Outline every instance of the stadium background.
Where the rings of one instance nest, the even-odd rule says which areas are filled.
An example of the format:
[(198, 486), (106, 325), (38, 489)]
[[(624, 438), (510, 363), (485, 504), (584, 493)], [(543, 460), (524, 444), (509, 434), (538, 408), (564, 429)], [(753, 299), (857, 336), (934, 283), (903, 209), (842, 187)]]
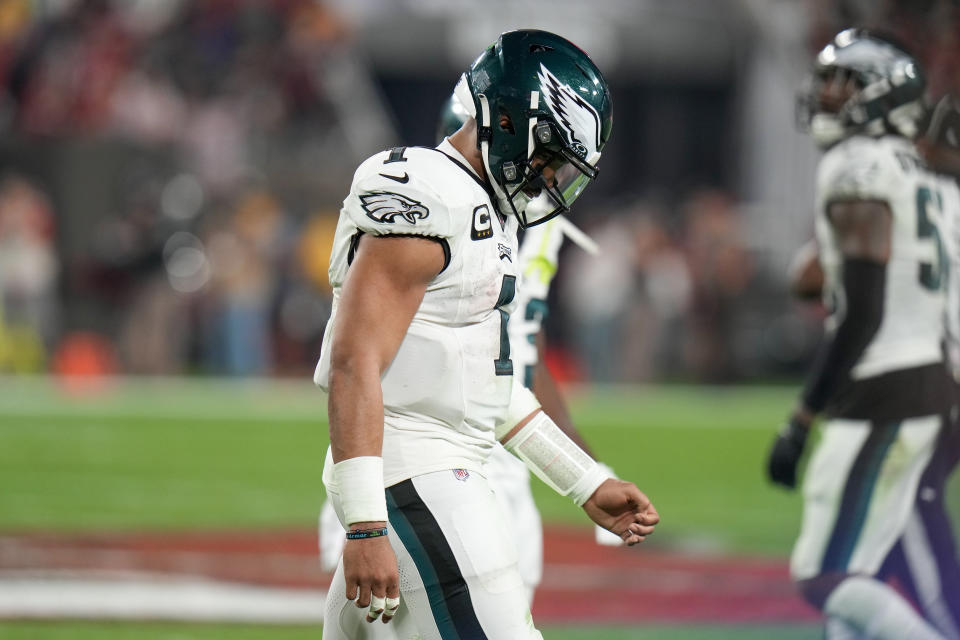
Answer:
[[(615, 128), (597, 182), (577, 204), (574, 218), (604, 249), (597, 258), (566, 247), (551, 302), (549, 363), (570, 390), (574, 414), (597, 453), (650, 494), (663, 513), (664, 525), (636, 554), (596, 556), (583, 518), (564, 501), (536, 487), (548, 524), (548, 592), (534, 608), (551, 638), (816, 637), (815, 618), (790, 592), (784, 564), (797, 525), (799, 501), (764, 484), (762, 455), (819, 337), (820, 308), (790, 300), (785, 280), (792, 253), (810, 237), (814, 147), (793, 125), (793, 98), (813, 51), (848, 24), (882, 27), (912, 46), (927, 67), (932, 97), (960, 90), (959, 9), (950, 1), (724, 0), (557, 2), (390, 0), (207, 0), (0, 0), (0, 373), (0, 635), (7, 637), (312, 637), (319, 627), (303, 610), (257, 617), (183, 605), (183, 589), (256, 586), (255, 603), (285, 593), (287, 605), (324, 587), (309, 538), (321, 495), (319, 469), (325, 441), (325, 400), (308, 383), (329, 308), (326, 267), (337, 210), (358, 161), (383, 147), (434, 143), (436, 117), (463, 67), (504, 29), (539, 26), (565, 35), (594, 56), (613, 88)], [(118, 618), (174, 619), (179, 608), (205, 624), (116, 622)], [(112, 587), (133, 595), (145, 582), (157, 587), (122, 611)], [(111, 623), (53, 621), (49, 618), (106, 618)]]

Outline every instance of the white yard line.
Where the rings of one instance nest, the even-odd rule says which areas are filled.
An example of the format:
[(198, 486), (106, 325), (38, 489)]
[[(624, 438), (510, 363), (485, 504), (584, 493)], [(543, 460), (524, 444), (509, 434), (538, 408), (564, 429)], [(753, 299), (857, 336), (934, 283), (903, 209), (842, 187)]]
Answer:
[(0, 619), (93, 619), (234, 622), (283, 624), (321, 623), (326, 595), (326, 590), (278, 588), (233, 584), (193, 578), (176, 578), (127, 574), (76, 574), (68, 572), (0, 572)]

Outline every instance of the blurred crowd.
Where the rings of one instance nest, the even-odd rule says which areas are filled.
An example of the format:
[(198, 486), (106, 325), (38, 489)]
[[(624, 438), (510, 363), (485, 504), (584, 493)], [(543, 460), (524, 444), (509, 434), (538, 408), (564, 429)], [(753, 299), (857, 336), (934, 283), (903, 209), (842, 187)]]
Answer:
[[(352, 30), (334, 9), (313, 0), (30, 1), (0, 0), (0, 367), (0, 372), (262, 375), (307, 375), (316, 359), (330, 303), (326, 272), (338, 206), (357, 160), (385, 143), (367, 150), (344, 126), (343, 83), (363, 80), (353, 71), (336, 75), (351, 57)], [(562, 376), (607, 382), (688, 379), (718, 383), (799, 372), (817, 337), (818, 310), (790, 303), (781, 273), (774, 273), (749, 242), (742, 207), (727, 185), (710, 185), (665, 199), (641, 198), (620, 204), (593, 204), (574, 218), (603, 248), (597, 257), (570, 246), (564, 250), (550, 323), (551, 360)], [(933, 94), (960, 89), (960, 25), (957, 6), (948, 0), (865, 2), (854, 0), (811, 0), (810, 50), (852, 22), (886, 27), (915, 47), (928, 67)]]
[(578, 354), (576, 377), (598, 382), (639, 382), (653, 380), (693, 380), (709, 383), (726, 383), (772, 375), (790, 375), (817, 340), (817, 311), (810, 311), (810, 322), (798, 321), (780, 281), (765, 270), (762, 256), (751, 250), (738, 203), (722, 189), (700, 189), (689, 194), (675, 207), (645, 199), (592, 218), (586, 229), (602, 248), (600, 255), (592, 256), (570, 245), (561, 260), (559, 302), (565, 335), (559, 342)]
[(330, 209), (289, 211), (299, 198), (321, 208), (325, 201), (299, 191), (325, 180), (316, 156), (328, 143), (331, 116), (317, 61), (347, 37), (344, 25), (321, 4), (310, 1), (92, 2), (35, 3), (24, 0), (0, 1), (0, 126), (9, 138), (52, 148), (38, 163), (61, 162), (78, 174), (83, 168), (56, 150), (78, 139), (88, 142), (116, 166), (97, 175), (113, 187), (102, 200), (108, 211), (76, 211), (58, 175), (30, 176), (10, 169), (0, 187), (0, 370), (37, 371), (48, 367), (77, 372), (102, 371), (167, 374), (197, 371), (245, 376), (300, 370), (315, 352), (329, 308), (325, 264), (334, 219)]

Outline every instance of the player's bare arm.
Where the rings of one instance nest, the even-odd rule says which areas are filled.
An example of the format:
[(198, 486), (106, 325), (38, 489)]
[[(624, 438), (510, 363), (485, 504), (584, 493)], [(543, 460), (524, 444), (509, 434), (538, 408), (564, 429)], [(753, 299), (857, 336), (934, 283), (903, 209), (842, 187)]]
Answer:
[[(855, 200), (830, 203), (827, 208), (827, 217), (835, 231), (838, 247), (844, 259), (844, 277), (846, 297), (846, 318), (828, 348), (833, 354), (830, 365), (837, 368), (829, 379), (835, 382), (845, 376), (864, 350), (877, 329), (882, 318), (884, 267), (889, 260), (892, 217), (887, 202)], [(823, 378), (816, 380), (816, 370), (807, 383), (808, 391), (798, 406), (795, 415), (807, 428), (826, 400), (820, 400), (820, 395), (831, 392), (834, 388), (826, 389), (811, 397), (811, 392), (827, 384)]]
[[(329, 402), (330, 434), (333, 458), (336, 463), (355, 458), (382, 456), (383, 412), (381, 376), (392, 360), (422, 299), (428, 283), (443, 268), (444, 258), (442, 247), (432, 240), (413, 237), (382, 237), (366, 236), (361, 238), (356, 255), (345, 282), (337, 320), (337, 329), (332, 345)], [(399, 580), (396, 560), (387, 537), (347, 539), (343, 554), (347, 597), (361, 607), (399, 596)], [(351, 530), (369, 531), (385, 528), (385, 521), (347, 522)], [(382, 489), (382, 478), (365, 479), (375, 481)]]
[(842, 280), (845, 302), (844, 315), (833, 336), (825, 341), (807, 378), (802, 396), (789, 420), (776, 439), (768, 461), (768, 472), (773, 481), (791, 488), (796, 485), (796, 470), (812, 423), (847, 377), (878, 329), (883, 316), (886, 265), (890, 258), (892, 216), (887, 202), (872, 200), (833, 201), (826, 206), (827, 219), (833, 228), (838, 248), (843, 259)]
[(552, 374), (544, 361), (545, 339), (542, 329), (536, 336), (537, 348), (539, 354), (533, 377), (533, 390), (534, 394), (540, 402), (543, 410), (557, 425), (572, 440), (591, 457), (595, 457), (584, 439), (574, 425), (565, 401)]
[(891, 228), (892, 218), (890, 210), (886, 202), (873, 200), (835, 201), (827, 206), (827, 215), (835, 231), (840, 250), (844, 257), (862, 259), (884, 264), (889, 261), (891, 246)]

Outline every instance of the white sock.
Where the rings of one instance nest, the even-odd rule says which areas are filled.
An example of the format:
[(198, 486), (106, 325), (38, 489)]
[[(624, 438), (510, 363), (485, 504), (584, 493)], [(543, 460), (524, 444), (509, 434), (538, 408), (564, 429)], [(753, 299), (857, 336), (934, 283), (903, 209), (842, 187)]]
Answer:
[(942, 636), (932, 627), (889, 585), (864, 576), (853, 576), (844, 580), (831, 594), (825, 603), (824, 610), (828, 617), (840, 618), (870, 638), (878, 640), (945, 640)]
[(827, 617), (825, 624), (825, 640), (865, 640), (866, 637), (858, 630), (845, 620), (835, 617)]

